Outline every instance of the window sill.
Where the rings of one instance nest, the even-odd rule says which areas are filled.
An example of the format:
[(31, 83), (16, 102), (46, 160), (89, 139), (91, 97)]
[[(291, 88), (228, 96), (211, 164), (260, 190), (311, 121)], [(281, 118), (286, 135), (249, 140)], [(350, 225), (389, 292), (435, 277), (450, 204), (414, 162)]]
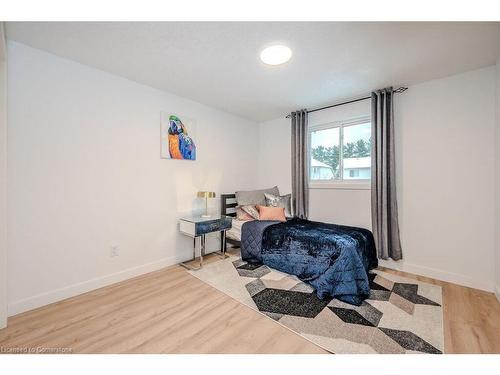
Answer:
[(371, 182), (309, 182), (309, 189), (330, 189), (351, 190), (371, 190)]

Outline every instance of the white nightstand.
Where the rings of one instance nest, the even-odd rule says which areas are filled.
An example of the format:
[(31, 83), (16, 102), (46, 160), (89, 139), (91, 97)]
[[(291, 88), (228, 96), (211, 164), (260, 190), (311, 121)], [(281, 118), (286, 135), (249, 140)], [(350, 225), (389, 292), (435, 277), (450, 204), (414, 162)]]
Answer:
[(209, 217), (197, 216), (193, 216), (181, 218), (179, 223), (180, 225), (180, 232), (188, 236), (193, 237), (193, 260), (195, 260), (196, 254), (196, 238), (200, 237), (201, 241), (200, 256), (200, 260), (199, 267), (192, 267), (183, 262), (180, 265), (190, 270), (197, 270), (203, 267), (203, 256), (205, 255), (206, 245), (206, 234), (216, 232), (221, 232), (222, 238), (222, 245), (221, 254), (214, 253), (221, 256), (226, 259), (225, 250), (225, 236), (226, 230), (231, 229), (232, 225), (232, 221), (231, 217), (222, 215), (214, 215)]

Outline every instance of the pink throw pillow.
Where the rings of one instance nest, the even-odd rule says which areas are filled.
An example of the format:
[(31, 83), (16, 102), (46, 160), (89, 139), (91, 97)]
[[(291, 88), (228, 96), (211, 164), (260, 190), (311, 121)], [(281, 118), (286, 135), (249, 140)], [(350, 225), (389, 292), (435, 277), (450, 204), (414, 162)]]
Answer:
[(267, 220), (282, 221), (282, 222), (286, 221), (285, 212), (284, 214), (285, 208), (283, 207), (272, 207), (257, 205), (257, 209), (259, 210), (259, 219), (262, 220)]

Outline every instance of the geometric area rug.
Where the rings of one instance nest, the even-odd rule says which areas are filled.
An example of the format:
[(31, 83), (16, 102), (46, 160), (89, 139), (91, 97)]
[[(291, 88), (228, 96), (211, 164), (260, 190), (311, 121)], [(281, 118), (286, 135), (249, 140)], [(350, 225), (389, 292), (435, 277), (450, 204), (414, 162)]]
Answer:
[(439, 354), (443, 352), (444, 345), (442, 299), (442, 287), (375, 270), (371, 271), (370, 276), (371, 295), (359, 307), (333, 299), (320, 300), (311, 286), (301, 281), (295, 276), (283, 273), (263, 265), (254, 265), (242, 261), (239, 256), (229, 255), (229, 258), (204, 265), (202, 269), (188, 272), (193, 276), (223, 292), (231, 297), (263, 314), (315, 344), (330, 352), (340, 354), (367, 353), (422, 353)]

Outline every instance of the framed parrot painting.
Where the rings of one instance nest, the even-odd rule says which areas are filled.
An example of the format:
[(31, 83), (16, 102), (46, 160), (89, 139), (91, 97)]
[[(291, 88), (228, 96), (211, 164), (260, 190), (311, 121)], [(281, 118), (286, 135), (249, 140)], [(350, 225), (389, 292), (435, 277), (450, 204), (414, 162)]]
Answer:
[(196, 146), (194, 138), (195, 134), (195, 121), (180, 117), (171, 113), (161, 112), (161, 158), (166, 159), (196, 160)]

